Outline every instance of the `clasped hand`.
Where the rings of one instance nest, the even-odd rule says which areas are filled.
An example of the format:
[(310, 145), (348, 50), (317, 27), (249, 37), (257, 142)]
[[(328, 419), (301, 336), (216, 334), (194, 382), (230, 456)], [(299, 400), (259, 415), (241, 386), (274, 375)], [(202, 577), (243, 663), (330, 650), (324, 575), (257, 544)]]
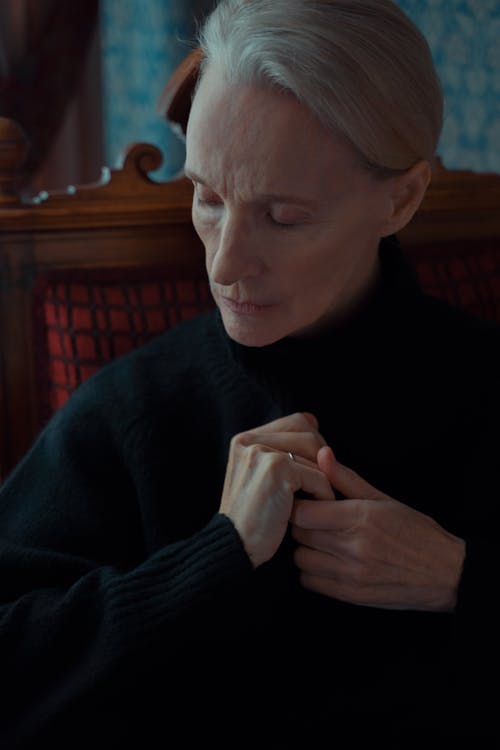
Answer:
[[(318, 430), (318, 422), (312, 414), (297, 413), (274, 421), (255, 430), (238, 435), (232, 440), (220, 511), (232, 519), (255, 568), (271, 558), (279, 547), (289, 523), (296, 543), (295, 560), (303, 587), (324, 595), (351, 603), (382, 608), (450, 611), (454, 609), (465, 553), (465, 542), (449, 533), (429, 517), (378, 490), (349, 468), (339, 463)], [(299, 489), (307, 493), (312, 500), (295, 499)], [(346, 499), (336, 500), (335, 489)], [(291, 461), (289, 451), (296, 457)]]

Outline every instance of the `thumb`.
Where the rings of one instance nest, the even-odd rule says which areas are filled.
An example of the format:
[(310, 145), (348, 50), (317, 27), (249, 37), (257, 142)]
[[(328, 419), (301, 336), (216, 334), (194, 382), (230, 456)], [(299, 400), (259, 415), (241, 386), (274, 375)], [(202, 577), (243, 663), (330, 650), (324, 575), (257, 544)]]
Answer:
[(389, 496), (380, 491), (348, 467), (343, 465), (338, 462), (332, 450), (329, 446), (324, 446), (318, 450), (317, 459), (318, 466), (325, 474), (334, 488), (338, 490), (347, 499), (369, 499), (373, 500), (390, 499)]

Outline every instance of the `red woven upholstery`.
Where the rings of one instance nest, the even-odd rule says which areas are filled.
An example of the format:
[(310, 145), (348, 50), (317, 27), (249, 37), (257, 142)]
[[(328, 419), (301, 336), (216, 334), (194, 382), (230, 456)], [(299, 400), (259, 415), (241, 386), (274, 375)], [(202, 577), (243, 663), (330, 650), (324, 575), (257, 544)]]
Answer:
[(470, 244), (455, 242), (432, 246), (419, 246), (408, 252), (423, 287), (428, 293), (445, 299), (453, 305), (464, 308), (480, 317), (500, 322), (500, 247), (496, 241), (476, 241), (472, 250)]
[(205, 276), (196, 277), (173, 273), (170, 267), (143, 269), (101, 269), (57, 270), (43, 274), (36, 281), (34, 293), (35, 346), (36, 376), (40, 417), (42, 422), (64, 403), (75, 388), (108, 361), (125, 354), (182, 320), (195, 316), (213, 307), (213, 302)]
[[(195, 277), (174, 273), (171, 267), (143, 269), (102, 269), (56, 270), (40, 276), (37, 280), (34, 293), (38, 403), (42, 422), (64, 403), (75, 388), (105, 363), (132, 350), (178, 322), (206, 311), (214, 306), (205, 275)], [(482, 317), (500, 321), (500, 248), (486, 241), (478, 242), (472, 255), (470, 248), (456, 243), (410, 248), (406, 251), (426, 291), (455, 305), (463, 307)]]

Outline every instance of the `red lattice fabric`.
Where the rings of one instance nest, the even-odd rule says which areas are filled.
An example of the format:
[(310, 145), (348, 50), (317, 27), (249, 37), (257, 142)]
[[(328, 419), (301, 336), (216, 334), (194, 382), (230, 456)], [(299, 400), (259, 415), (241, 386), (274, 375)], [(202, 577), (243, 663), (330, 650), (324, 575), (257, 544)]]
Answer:
[(40, 418), (43, 423), (54, 411), (63, 405), (73, 390), (106, 363), (137, 348), (180, 321), (199, 315), (214, 306), (206, 277), (174, 276), (171, 269), (155, 268), (147, 271), (134, 269), (118, 269), (58, 270), (44, 274), (36, 281), (34, 298), (35, 336), (35, 351)]
[[(37, 279), (34, 292), (35, 350), (40, 421), (44, 421), (66, 401), (72, 391), (105, 363), (134, 349), (182, 320), (198, 315), (214, 306), (206, 277), (175, 273), (170, 269), (154, 268), (150, 269), (101, 269), (57, 270), (46, 273)], [(425, 291), (482, 317), (500, 322), (500, 249), (485, 241), (476, 243), (472, 254), (470, 245), (449, 244), (411, 248), (406, 252)]]
[(452, 305), (463, 308), (480, 317), (500, 322), (500, 247), (486, 240), (476, 242), (472, 251), (470, 244), (450, 243), (434, 247), (430, 246), (414, 248), (408, 253), (424, 290), (431, 295), (445, 299)]

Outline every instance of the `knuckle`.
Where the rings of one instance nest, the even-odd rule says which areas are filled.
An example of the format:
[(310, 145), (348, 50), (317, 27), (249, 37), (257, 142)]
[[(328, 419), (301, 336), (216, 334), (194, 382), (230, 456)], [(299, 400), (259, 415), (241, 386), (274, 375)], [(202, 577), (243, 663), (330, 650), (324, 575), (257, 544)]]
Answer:
[(326, 441), (318, 430), (310, 426), (309, 427), (309, 434), (311, 439), (314, 443), (315, 451), (319, 450), (320, 447), (326, 445)]
[(244, 445), (244, 437), (246, 433), (238, 433), (231, 438), (230, 445), (231, 449), (235, 449)]
[(318, 426), (318, 420), (314, 413), (308, 412), (302, 412), (303, 417), (307, 420), (307, 422), (317, 428)]
[(249, 453), (250, 458), (252, 459), (256, 459), (262, 452), (262, 446), (256, 443), (249, 443), (251, 444), (246, 444), (246, 448)]
[(292, 482), (288, 480), (286, 470), (290, 470), (290, 460), (281, 453), (268, 448), (264, 445), (255, 444), (249, 447), (254, 457), (258, 457), (267, 474), (275, 481), (279, 479), (283, 488), (287, 492), (293, 491)]
[(251, 430), (239, 433), (233, 436), (231, 440), (231, 448), (244, 448), (256, 443), (257, 437), (256, 433)]
[(303, 430), (310, 429), (312, 425), (303, 412), (295, 412), (290, 416), (290, 420), (293, 426), (299, 428)]
[(317, 453), (320, 448), (326, 445), (326, 441), (320, 433), (309, 424), (306, 431), (307, 439), (311, 450), (314, 454), (315, 459)]
[(270, 451), (267, 454), (267, 458), (269, 466), (269, 470), (280, 476), (283, 480), (284, 484), (288, 490), (292, 489), (293, 482), (289, 479), (293, 476), (293, 465), (289, 458), (280, 452)]
[(357, 568), (365, 572), (368, 570), (375, 555), (375, 546), (372, 537), (369, 535), (363, 534), (356, 537), (353, 543), (352, 550), (354, 559), (355, 559)]
[(306, 449), (308, 453), (308, 455), (315, 459), (318, 450), (320, 446), (317, 433), (307, 432), (305, 436)]

